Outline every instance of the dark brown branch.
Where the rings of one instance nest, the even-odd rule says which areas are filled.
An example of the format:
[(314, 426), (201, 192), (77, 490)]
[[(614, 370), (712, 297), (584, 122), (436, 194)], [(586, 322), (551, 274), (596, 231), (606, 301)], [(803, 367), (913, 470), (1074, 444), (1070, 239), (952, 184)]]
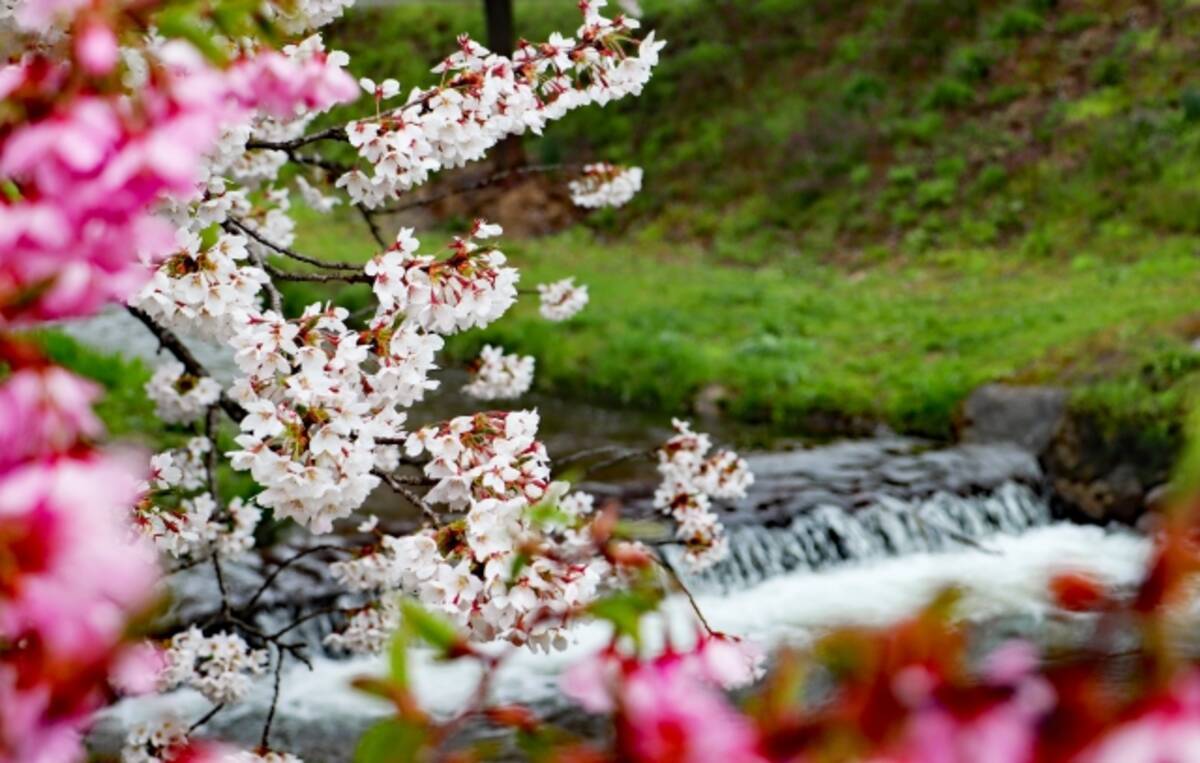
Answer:
[(272, 698), (267, 716), (264, 725), (260, 741), (260, 747), (265, 750), (269, 748), (269, 737), (277, 706), (280, 693), (281, 674), (285, 658), (285, 653), (283, 649), (276, 648), (276, 662), (274, 674), (274, 682)]
[(320, 157), (300, 154), (293, 150), (287, 152), (290, 160), (296, 163), (316, 167), (332, 174), (343, 174), (352, 170), (352, 166), (329, 160)]
[(190, 726), (186, 732), (189, 736), (203, 726), (220, 712), (226, 706), (222, 703), (213, 706), (207, 713)]
[[(145, 325), (158, 340), (161, 347), (167, 350), (184, 366), (188, 374), (199, 377), (211, 376), (186, 345), (170, 330), (160, 325), (144, 311), (137, 307), (127, 306), (127, 311)], [(247, 415), (243, 408), (222, 391), (219, 400), (220, 406), (236, 423)]]
[(271, 241), (249, 227), (239, 219), (230, 217), (226, 222), (226, 226), (234, 228), (238, 232), (246, 235), (255, 241), (279, 254), (294, 260), (322, 268), (348, 270), (362, 272), (362, 266), (347, 262), (339, 261), (328, 261), (306, 255), (301, 254)]
[(246, 149), (257, 149), (278, 150), (288, 152), (313, 143), (327, 140), (343, 142), (348, 141), (348, 135), (343, 127), (332, 127), (317, 132), (284, 141), (273, 141), (253, 140), (247, 141)]
[[(265, 284), (272, 310), (281, 316), (283, 315), (282, 300), (282, 296), (278, 288), (272, 280), (268, 279)], [(252, 247), (247, 248), (249, 257), (256, 266), (264, 271), (267, 271), (268, 266), (260, 251)]]
[(307, 613), (270, 635), (272, 639), (278, 638), (295, 629), (304, 623), (321, 616), (333, 614), (349, 614), (357, 611), (353, 608), (335, 607), (328, 607)]
[(244, 611), (250, 609), (271, 586), (280, 573), (294, 563), (310, 555), (323, 551), (333, 551), (344, 552), (349, 551), (341, 546), (329, 544), (324, 544), (299, 551), (278, 564), (274, 570), (265, 578), (260, 586), (250, 598), (239, 610)]
[(656, 561), (669, 575), (678, 590), (684, 594), (696, 616), (707, 633), (711, 636), (715, 633), (705, 617), (693, 595), (671, 563), (662, 552), (658, 551), (655, 555)]
[(376, 468), (372, 473), (381, 478), (392, 490), (406, 499), (421, 510), (427, 519), (436, 527), (440, 527), (440, 521), (436, 513), (425, 500), (403, 484), (401, 479)]
[(577, 170), (579, 165), (565, 164), (544, 164), (542, 165), (527, 165), (510, 169), (480, 177), (452, 188), (377, 211), (377, 213), (396, 213), (433, 204), (450, 197), (479, 191), (513, 178), (535, 174)]
[(374, 214), (378, 214), (378, 212), (373, 212), (361, 204), (356, 204), (356, 206), (367, 225), (376, 243), (382, 248), (387, 248), (388, 244), (374, 218)]
[(582, 476), (585, 478), (589, 477), (596, 473), (625, 462), (644, 457), (653, 457), (654, 450), (645, 450), (629, 449), (614, 456), (594, 464), (586, 468)]
[(370, 283), (374, 280), (364, 272), (310, 273), (293, 272), (267, 265), (265, 270), (273, 278), (284, 281), (301, 282), (318, 282), (322, 283), (335, 282), (358, 283)]

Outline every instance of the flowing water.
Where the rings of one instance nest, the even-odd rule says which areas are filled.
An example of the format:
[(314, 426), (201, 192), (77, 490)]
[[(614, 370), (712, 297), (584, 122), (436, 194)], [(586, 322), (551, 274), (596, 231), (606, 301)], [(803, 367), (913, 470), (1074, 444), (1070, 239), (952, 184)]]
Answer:
[[(724, 444), (769, 443), (770, 450), (748, 454), (757, 480), (747, 499), (719, 508), (729, 529), (731, 552), (726, 562), (688, 580), (713, 627), (770, 645), (804, 642), (836, 624), (883, 625), (914, 610), (947, 585), (965, 589), (961, 615), (992, 639), (1017, 634), (1047, 640), (1087, 630), (1088, 620), (1055, 610), (1045, 597), (1045, 582), (1067, 568), (1085, 571), (1119, 589), (1134, 584), (1149, 552), (1146, 539), (1126, 529), (1074, 525), (1054, 519), (1037, 461), (1015, 447), (978, 445), (945, 447), (894, 436), (808, 447), (706, 422), (699, 426)], [(313, 670), (294, 663), (286, 671), (272, 742), (312, 761), (349, 759), (357, 735), (388, 708), (348, 687), (353, 676), (385, 673), (385, 661), (326, 653), (319, 642), (335, 623), (317, 618), (295, 632), (313, 646)], [(564, 401), (533, 394), (514, 405), (539, 409), (552, 458), (590, 447), (647, 449), (669, 434), (668, 418)], [(568, 711), (556, 687), (562, 668), (606, 642), (606, 626), (591, 624), (576, 628), (569, 649), (548, 655), (519, 650), (504, 664), (496, 698), (530, 703), (553, 715)], [(208, 711), (208, 702), (192, 691), (178, 691), (162, 697), (125, 700), (103, 715), (90, 739), (97, 751), (113, 751), (129, 724), (170, 714), (190, 722)], [(412, 673), (418, 697), (433, 713), (451, 713), (470, 697), (477, 677), (472, 665), (440, 664), (418, 651)], [(257, 616), (264, 627), (290, 622), (298, 611), (321, 599), (338, 602), (339, 593), (320, 578), (320, 564), (289, 570)], [(113, 313), (67, 330), (93, 346), (154, 359), (155, 341), (123, 313)], [(655, 473), (650, 464), (610, 469), (582, 488), (621, 500), (632, 514), (648, 514)], [(227, 738), (255, 744), (271, 695), (270, 678), (262, 678), (248, 701), (217, 715), (208, 728)], [(203, 575), (181, 573), (173, 582), (177, 597), (174, 613), (182, 622), (200, 617), (216, 604), (214, 584)], [(423, 423), (470, 411), (473, 405), (455, 392), (463, 376), (446, 372), (443, 391), (411, 413), (410, 421)], [(669, 632), (678, 642), (695, 633), (687, 603), (674, 597), (651, 624), (651, 642), (661, 644)], [(226, 349), (199, 345), (196, 351), (217, 377), (227, 381), (233, 370)], [(261, 564), (229, 567), (230, 584), (251, 589), (261, 577)], [(379, 494), (369, 508), (387, 519), (403, 514), (390, 496)]]

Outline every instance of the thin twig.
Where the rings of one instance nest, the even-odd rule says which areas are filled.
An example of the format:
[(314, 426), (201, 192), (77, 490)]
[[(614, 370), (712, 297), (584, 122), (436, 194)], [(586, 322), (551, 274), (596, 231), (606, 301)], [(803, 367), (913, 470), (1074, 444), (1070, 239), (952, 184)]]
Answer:
[[(157, 323), (149, 314), (137, 307), (127, 306), (127, 311), (145, 325), (158, 340), (161, 347), (167, 350), (184, 366), (187, 373), (199, 377), (212, 376), (173, 332)], [(221, 408), (236, 422), (245, 417), (246, 411), (222, 390), (219, 400)]]
[(211, 404), (206, 411), (204, 424), (205, 428), (205, 436), (209, 443), (209, 447), (204, 459), (205, 473), (208, 491), (219, 509), (222, 505), (218, 489), (216, 477), (217, 467), (216, 463), (217, 449), (217, 406)]
[(276, 648), (276, 664), (274, 674), (274, 685), (272, 698), (267, 716), (264, 725), (260, 741), (260, 747), (265, 750), (269, 748), (269, 737), (277, 706), (280, 693), (281, 674), (285, 657), (285, 652), (281, 649)]
[(325, 544), (305, 549), (293, 555), (282, 562), (269, 574), (251, 597), (239, 610), (244, 612), (252, 607), (270, 587), (278, 576), (289, 566), (303, 558), (312, 554), (327, 550), (340, 551), (348, 551), (339, 545)]
[(333, 606), (312, 611), (298, 618), (289, 624), (269, 635), (269, 638), (276, 639), (288, 633), (306, 622), (321, 616), (335, 614), (349, 614), (357, 610), (353, 608), (349, 608)]
[(224, 702), (215, 705), (203, 716), (188, 728), (186, 734), (189, 736), (203, 726), (220, 712), (225, 706)]
[[(282, 296), (278, 288), (272, 279), (268, 278), (264, 285), (267, 291), (272, 310), (279, 315), (283, 316)], [(260, 251), (252, 247), (248, 247), (248, 254), (254, 264), (261, 269), (267, 272), (268, 266)]]
[(589, 477), (596, 473), (621, 463), (643, 457), (652, 457), (654, 450), (647, 450), (629, 449), (611, 458), (599, 462), (588, 467), (582, 475), (584, 478)]
[(381, 478), (392, 490), (405, 498), (421, 510), (427, 519), (436, 527), (440, 527), (440, 520), (436, 513), (424, 499), (408, 488), (397, 477), (376, 468), (372, 473)]
[(336, 269), (356, 271), (362, 271), (362, 266), (342, 261), (328, 261), (300, 253), (267, 239), (258, 232), (247, 226), (243, 221), (232, 217), (227, 219), (226, 224), (249, 237), (260, 244), (283, 256), (308, 264), (328, 269)]
[(364, 272), (305, 273), (286, 271), (267, 264), (264, 269), (272, 278), (284, 281), (303, 282), (336, 282), (359, 283), (370, 283), (374, 280)]
[(670, 576), (678, 590), (683, 593), (704, 629), (711, 636), (715, 633), (705, 617), (692, 593), (673, 566), (663, 553), (660, 551), (654, 555), (659, 564)]
[(382, 213), (397, 213), (416, 208), (431, 205), (445, 199), (482, 190), (512, 178), (538, 174), (577, 170), (579, 165), (567, 164), (544, 164), (542, 165), (526, 165), (479, 177), (473, 180), (439, 192), (379, 210)]
[(366, 208), (362, 203), (355, 205), (368, 227), (374, 239), (381, 248), (387, 248), (388, 244), (377, 224), (374, 219), (374, 213)]
[(328, 140), (345, 142), (348, 138), (345, 128), (340, 127), (332, 127), (314, 133), (283, 141), (273, 141), (253, 140), (247, 141), (246, 149), (257, 149), (278, 150), (287, 152), (316, 142)]
[(219, 552), (215, 552), (211, 558), (214, 569), (219, 591), (221, 595), (222, 609), (222, 616), (228, 620), (232, 620), (231, 610), (228, 598), (228, 594), (221, 565)]

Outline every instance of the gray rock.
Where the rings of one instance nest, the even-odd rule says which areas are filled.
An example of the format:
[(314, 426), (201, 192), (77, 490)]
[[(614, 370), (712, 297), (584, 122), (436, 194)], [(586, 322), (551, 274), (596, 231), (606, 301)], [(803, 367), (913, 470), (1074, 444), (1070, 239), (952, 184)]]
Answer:
[(976, 389), (961, 406), (959, 426), (959, 440), (965, 443), (1009, 443), (1017, 445), (1033, 453), (1041, 453), (1048, 445), (1058, 429), (1066, 412), (1068, 392), (1061, 388), (1036, 386), (1016, 386), (1001, 384), (989, 384)]

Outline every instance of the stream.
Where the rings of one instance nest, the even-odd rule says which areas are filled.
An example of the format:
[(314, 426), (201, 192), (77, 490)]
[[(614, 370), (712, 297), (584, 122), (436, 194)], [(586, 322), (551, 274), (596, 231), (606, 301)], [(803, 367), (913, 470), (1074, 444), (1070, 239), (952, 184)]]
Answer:
[[(813, 445), (726, 423), (701, 421), (696, 428), (712, 433), (715, 442), (744, 450), (757, 479), (747, 498), (721, 508), (730, 536), (730, 558), (689, 582), (713, 627), (770, 646), (805, 643), (828, 628), (841, 625), (884, 625), (914, 610), (947, 585), (966, 590), (960, 613), (986, 644), (1019, 634), (1042, 642), (1076, 638), (1088, 631), (1089, 619), (1055, 609), (1044, 594), (1047, 579), (1064, 570), (1082, 570), (1119, 589), (1138, 581), (1149, 549), (1147, 539), (1126, 528), (1075, 525), (1055, 518), (1037, 459), (1011, 444), (945, 446), (883, 433), (874, 438)], [(286, 669), (271, 745), (296, 753), (308, 762), (349, 760), (360, 732), (389, 709), (348, 685), (354, 676), (386, 673), (385, 658), (351, 658), (326, 651), (319, 642), (334, 624), (316, 618), (297, 631), (312, 646), (313, 669), (294, 663)], [(599, 446), (646, 449), (669, 437), (669, 417), (572, 402), (533, 393), (511, 405), (540, 410), (543, 436), (552, 458)], [(498, 700), (527, 702), (552, 717), (572, 714), (556, 687), (562, 668), (605, 643), (608, 628), (597, 623), (578, 626), (566, 651), (547, 654), (519, 651), (507, 661), (495, 686)], [(88, 741), (96, 752), (114, 752), (129, 725), (171, 714), (187, 722), (203, 715), (210, 705), (197, 693), (184, 689), (164, 696), (124, 700), (101, 716)], [(451, 714), (471, 696), (477, 678), (473, 665), (434, 663), (429, 653), (417, 650), (411, 674), (419, 701), (434, 713)], [(256, 615), (260, 624), (287, 623), (299, 607), (341, 597), (314, 565), (290, 568)], [(117, 311), (64, 329), (95, 348), (134, 354), (153, 363), (156, 341), (131, 317)], [(652, 465), (615, 467), (580, 488), (619, 499), (634, 515), (647, 513), (655, 480)], [(271, 697), (271, 676), (263, 676), (248, 700), (217, 715), (207, 728), (220, 737), (255, 745)], [(174, 602), (169, 616), (187, 623), (216, 605), (215, 582), (188, 572), (173, 575)], [(443, 388), (409, 414), (413, 426), (479, 408), (457, 392), (464, 376), (443, 371)], [(687, 603), (676, 596), (650, 624), (650, 644), (663, 644), (666, 634), (685, 642), (694, 631)], [(228, 381), (233, 369), (226, 348), (196, 345), (193, 349), (219, 380)], [(378, 513), (385, 522), (405, 518), (392, 496), (376, 494), (365, 511)], [(253, 559), (228, 571), (236, 586), (262, 580), (263, 562)]]

